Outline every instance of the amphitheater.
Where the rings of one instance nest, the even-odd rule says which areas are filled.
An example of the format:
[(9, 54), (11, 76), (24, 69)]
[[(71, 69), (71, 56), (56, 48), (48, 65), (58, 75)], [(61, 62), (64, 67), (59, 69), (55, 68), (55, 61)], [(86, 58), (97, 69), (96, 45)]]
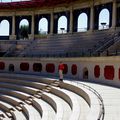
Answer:
[[(120, 1), (118, 0), (45, 0), (1, 0), (0, 3), (0, 120), (120, 120)], [(64, 78), (63, 82), (59, 81), (58, 67), (61, 60), (64, 65)], [(4, 35), (4, 31), (8, 33)]]

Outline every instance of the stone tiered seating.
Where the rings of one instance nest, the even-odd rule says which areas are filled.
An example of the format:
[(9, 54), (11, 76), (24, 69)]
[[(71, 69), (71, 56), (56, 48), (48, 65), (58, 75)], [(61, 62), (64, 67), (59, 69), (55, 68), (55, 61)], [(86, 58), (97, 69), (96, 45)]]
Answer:
[(15, 116), (13, 112), (14, 110), (11, 106), (1, 101), (0, 102), (0, 109), (5, 112), (6, 115), (10, 118), (16, 119), (15, 118)]
[[(63, 100), (61, 101), (67, 101), (70, 106), (72, 107), (72, 102), (70, 98), (68, 97), (70, 96), (68, 96), (62, 92), (57, 91), (55, 88), (53, 89), (51, 89), (51, 93), (54, 94), (54, 97), (52, 98), (53, 95), (49, 95), (51, 94), (49, 93), (50, 94), (44, 93), (41, 95), (41, 99), (42, 99), (50, 104), (54, 109), (54, 110), (58, 112), (57, 118), (62, 118), (63, 115), (58, 111), (63, 111), (63, 109), (60, 104), (60, 102), (58, 102), (60, 98), (57, 98), (57, 96), (61, 97)], [(16, 83), (19, 84), (24, 84), (29, 86), (30, 81), (23, 81), (19, 80), (15, 81), (17, 80), (13, 80), (5, 79), (6, 80), (4, 81), (5, 80), (3, 79), (0, 81), (5, 82), (6, 81), (7, 82), (8, 80), (9, 83), (16, 84)], [(40, 85), (44, 87), (42, 87), (39, 86), (39, 87), (42, 91), (42, 88), (43, 88), (43, 91), (49, 92), (49, 86), (44, 85), (46, 84), (42, 84)], [(36, 93), (33, 93), (34, 98), (35, 97), (39, 98)], [(33, 86), (36, 87), (34, 83), (33, 81)], [(35, 101), (33, 100), (35, 105), (36, 105)], [(22, 88), (22, 87), (23, 86), (19, 87)], [(26, 88), (25, 85), (24, 88)], [(32, 94), (32, 93), (28, 93), (31, 94)], [(57, 99), (52, 99), (55, 98)], [(32, 90), (31, 92), (33, 92)], [(63, 113), (65, 112), (61, 112)], [(30, 85), (31, 87), (31, 84)]]
[(33, 106), (37, 109), (38, 109), (41, 115), (43, 120), (49, 120), (49, 117), (52, 119), (50, 120), (54, 119), (56, 113), (52, 106), (45, 100), (47, 99), (43, 100), (45, 99), (40, 99), (34, 98), (33, 101)]
[(68, 34), (54, 35), (48, 36), (48, 37), (43, 39), (35, 40), (33, 44), (25, 54), (24, 52), (24, 56), (38, 56), (36, 57), (43, 56), (56, 56), (60, 54), (64, 56), (65, 55), (67, 54), (65, 53), (72, 53), (74, 52), (79, 53), (83, 52), (84, 54), (86, 51), (88, 55), (88, 49), (91, 49), (100, 42), (106, 40), (107, 36), (109, 38), (111, 33), (108, 31), (100, 31), (102, 32), (86, 33), (80, 33)]
[(0, 52), (1, 52), (5, 53), (2, 55), (6, 57), (7, 56), (17, 56), (27, 49), (29, 46), (30, 48), (30, 46), (32, 43), (32, 41), (28, 40), (1, 40), (0, 43)]
[[(14, 119), (21, 115), (21, 119), (23, 116), (25, 120), (53, 120), (53, 119), (58, 120), (87, 120), (90, 118), (93, 120), (97, 120), (99, 116), (99, 114), (101, 110), (99, 101), (96, 95), (88, 90), (88, 89), (78, 87), (74, 85), (68, 83), (64, 83), (57, 81), (54, 79), (45, 78), (41, 77), (26, 75), (19, 75), (11, 74), (7, 76), (6, 74), (1, 74), (0, 83), (0, 101), (4, 101), (5, 102), (4, 107), (6, 103), (7, 104), (8, 104), (12, 107), (9, 107), (14, 110), (12, 114), (9, 115), (13, 116), (14, 113)], [(95, 116), (92, 115), (95, 113)], [(7, 105), (5, 106), (8, 107)]]
[(13, 97), (7, 95), (1, 94), (0, 95), (0, 100), (1, 100), (10, 104), (14, 106), (16, 106), (14, 107), (20, 111), (22, 111), (22, 107), (21, 106), (25, 103), (20, 102), (19, 100), (19, 103), (17, 99), (16, 101)]
[[(15, 46), (16, 44), (15, 49), (11, 52), (12, 53), (8, 55), (11, 56), (18, 56), (22, 54), (22, 51), (23, 53), (26, 49), (27, 51), (27, 48), (31, 46), (32, 42), (33, 41), (23, 40), (19, 40), (21, 41), (16, 41), (16, 42)], [(7, 55), (6, 54), (6, 56), (7, 56)]]
[[(13, 120), (17, 120), (26, 119), (26, 117), (24, 115), (25, 112), (21, 113), (23, 112), (21, 110), (17, 110), (15, 106), (13, 109), (13, 103), (9, 103), (9, 100), (5, 101), (7, 100), (4, 101), (3, 98), (0, 102), (0, 104), (1, 108), (2, 106), (1, 111), (2, 109), (8, 118), (6, 119), (10, 120), (9, 119)], [(13, 102), (14, 102), (14, 101), (13, 100)], [(5, 116), (5, 118), (6, 118), (6, 117)]]
[[(97, 111), (101, 111), (101, 106), (100, 105), (101, 104), (100, 101), (99, 102), (97, 96), (90, 91), (90, 90), (86, 90), (86, 88), (83, 85), (79, 85), (80, 88), (86, 92), (87, 94), (90, 94), (89, 98), (90, 97), (90, 102), (91, 102), (91, 109), (90, 109), (90, 112), (88, 114), (86, 118), (88, 119), (96, 120), (97, 117), (98, 116), (100, 115), (100, 112), (97, 112)], [(73, 83), (76, 86), (75, 83)], [(70, 82), (68, 82), (69, 84)], [(94, 116), (93, 116), (94, 113)], [(78, 86), (78, 85), (77, 85)]]
[(104, 118), (102, 119), (107, 120), (113, 120), (111, 119), (115, 120), (119, 120), (117, 119), (120, 118), (120, 109), (119, 105), (120, 107), (120, 101), (119, 103), (120, 97), (120, 89), (119, 87), (111, 86), (111, 83), (109, 87), (109, 85), (101, 84), (94, 83), (82, 81), (74, 81), (70, 84), (78, 85), (77, 86), (81, 87), (81, 83), (93, 88), (93, 89), (98, 91), (98, 92), (102, 97), (104, 103), (104, 107), (105, 111)]
[[(5, 41), (0, 41), (2, 51), (8, 52), (4, 55), (6, 56), (24, 56), (24, 57), (28, 56), (33, 57), (33, 56), (38, 57), (61, 56), (68, 56), (66, 55), (73, 56), (81, 56), (85, 55), (88, 56), (92, 53), (96, 51), (107, 42), (112, 38), (113, 33), (112, 33), (108, 30), (104, 30), (106, 31), (101, 31), (97, 32), (97, 31), (90, 33), (91, 32), (81, 33), (65, 34), (61, 34), (49, 35), (45, 38), (38, 39), (34, 40), (27, 40)], [(9, 52), (9, 48), (13, 49), (12, 48), (12, 45), (14, 49)], [(15, 44), (15, 48), (14, 46)]]

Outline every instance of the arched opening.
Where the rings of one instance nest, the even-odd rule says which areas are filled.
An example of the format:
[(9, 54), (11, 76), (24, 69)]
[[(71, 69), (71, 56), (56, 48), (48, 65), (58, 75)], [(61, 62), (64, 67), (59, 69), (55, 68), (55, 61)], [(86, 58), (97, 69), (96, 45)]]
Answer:
[(81, 13), (78, 18), (77, 27), (77, 29), (78, 27), (77, 32), (83, 32), (87, 31), (88, 23), (88, 17), (86, 13)]
[(40, 34), (48, 34), (48, 20), (46, 18), (42, 18), (41, 20), (40, 18), (39, 25), (39, 31), (38, 29), (39, 33)]
[(104, 8), (105, 9), (102, 9), (99, 15), (99, 24), (98, 29), (101, 30), (105, 29), (109, 29), (110, 19), (110, 13), (108, 9)]
[(40, 63), (34, 63), (33, 66), (33, 71), (37, 72), (41, 72), (42, 70), (42, 64)]
[(58, 20), (58, 28), (57, 33), (59, 34), (63, 34), (67, 33), (67, 17), (65, 16), (61, 16)]
[(19, 28), (20, 32), (19, 33), (19, 38), (22, 39), (27, 39), (28, 37), (29, 27), (29, 23), (27, 19), (24, 19), (20, 21)]
[(0, 36), (9, 36), (9, 33), (10, 25), (8, 20), (2, 20), (0, 24)]
[(88, 69), (85, 67), (83, 70), (83, 79), (88, 79)]
[(9, 65), (9, 70), (10, 72), (14, 72), (14, 65), (12, 64)]

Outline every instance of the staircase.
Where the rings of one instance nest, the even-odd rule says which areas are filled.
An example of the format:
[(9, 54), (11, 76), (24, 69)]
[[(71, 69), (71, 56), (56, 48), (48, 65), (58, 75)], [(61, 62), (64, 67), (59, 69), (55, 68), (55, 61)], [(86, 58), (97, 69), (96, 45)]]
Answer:
[(3, 57), (7, 57), (11, 56), (11, 55), (13, 52), (13, 50), (14, 52), (16, 48), (16, 44), (14, 44), (9, 48), (8, 48), (3, 56)]
[(100, 41), (91, 49), (90, 53), (91, 51), (91, 56), (98, 56), (105, 52), (107, 50), (116, 43), (117, 43), (120, 41), (120, 37), (119, 33), (120, 35), (119, 31), (118, 33), (115, 33), (111, 34), (104, 38), (105, 39)]
[[(110, 33), (109, 31), (102, 31), (99, 33), (100, 32), (88, 33), (78, 33), (70, 34), (54, 35), (48, 36), (47, 38), (43, 39), (35, 40), (36, 42), (35, 41), (32, 47), (31, 47), (27, 53), (25, 53), (25, 56), (34, 57), (63, 57), (76, 57), (89, 55), (87, 50), (92, 48), (93, 46), (93, 45), (97, 44), (97, 42), (104, 39), (106, 35)], [(85, 54), (86, 52), (87, 54)]]
[(47, 38), (36, 40), (31, 40), (33, 41), (27, 40), (21, 41), (17, 41), (7, 50), (5, 55), (4, 56), (4, 57), (9, 56), (14, 57), (18, 56), (19, 57), (71, 57), (90, 56), (97, 56), (102, 54), (112, 46), (116, 44), (115, 43), (119, 42), (120, 40), (119, 32), (118, 32), (111, 33), (111, 31), (99, 31), (101, 32), (85, 33), (76, 33), (72, 34), (56, 35), (52, 35), (47, 37)]
[(11, 57), (24, 56), (24, 54), (31, 45), (33, 42), (32, 40), (32, 42), (27, 40), (28, 41), (16, 41), (16, 44), (14, 44), (8, 49), (7, 50), (5, 54), (4, 53), (4, 57)]

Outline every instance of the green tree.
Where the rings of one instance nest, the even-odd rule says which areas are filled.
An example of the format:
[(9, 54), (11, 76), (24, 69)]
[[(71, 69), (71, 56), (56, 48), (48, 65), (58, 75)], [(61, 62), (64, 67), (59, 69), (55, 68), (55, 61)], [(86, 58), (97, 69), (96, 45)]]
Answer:
[(21, 25), (20, 28), (20, 38), (24, 39), (28, 38), (28, 36), (29, 26), (25, 25)]

